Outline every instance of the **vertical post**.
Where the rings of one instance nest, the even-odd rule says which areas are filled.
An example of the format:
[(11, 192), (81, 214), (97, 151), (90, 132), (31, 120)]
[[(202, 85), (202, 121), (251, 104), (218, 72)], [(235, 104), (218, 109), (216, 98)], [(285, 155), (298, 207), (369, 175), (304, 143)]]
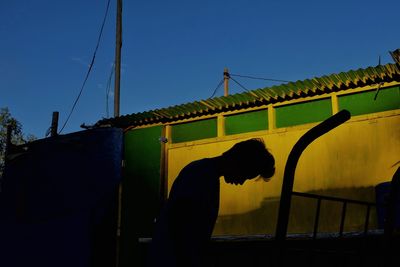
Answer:
[[(121, 59), (122, 37), (122, 0), (117, 0), (116, 32), (115, 60), (115, 72), (114, 95), (114, 117), (118, 117), (120, 114), (120, 79)], [(117, 235), (115, 247), (116, 248), (115, 253), (116, 253), (115, 262), (115, 266), (120, 266), (120, 254), (121, 248), (120, 237), (121, 221), (123, 211), (122, 210), (122, 202), (123, 186), (121, 181), (118, 186), (117, 193), (117, 207), (118, 212), (116, 220), (117, 220), (117, 231), (115, 234)], [(124, 166), (122, 166), (122, 171), (124, 171)]]
[[(117, 193), (116, 191), (117, 197), (117, 204), (116, 211), (117, 209), (116, 221), (117, 219), (116, 231), (115, 236), (116, 234), (115, 254), (115, 267), (121, 266), (120, 265), (120, 261), (121, 241), (121, 234), (122, 214), (122, 193), (123, 188), (122, 186), (122, 182), (120, 182), (117, 188)], [(124, 171), (124, 162), (122, 165), (122, 171)]]
[(344, 201), (343, 204), (342, 208), (341, 221), (340, 225), (339, 236), (342, 237), (343, 235), (345, 220), (347, 205), (347, 201)]
[(364, 228), (364, 235), (366, 235), (368, 231), (369, 221), (371, 206), (369, 203), (367, 206), (366, 218)]
[(160, 139), (161, 148), (160, 161), (160, 178), (159, 205), (159, 209), (160, 211), (163, 206), (167, 198), (168, 192), (168, 187), (167, 166), (166, 162), (167, 158), (167, 144), (169, 140), (168, 137), (169, 137), (167, 132), (170, 130), (167, 128), (171, 126), (165, 125), (162, 127), (162, 131)]
[(331, 98), (332, 111), (332, 115), (333, 115), (339, 112), (339, 110), (338, 97), (336, 93), (332, 93)]
[[(164, 185), (163, 183), (164, 189), (163, 194), (164, 202), (168, 197), (168, 185), (169, 187), (168, 178), (168, 167), (169, 145), (167, 142), (164, 146), (164, 160), (162, 164), (164, 164), (164, 174), (163, 172), (164, 179)], [(171, 143), (173, 142), (172, 137), (172, 129), (171, 125), (166, 125), (165, 128), (165, 137), (167, 141)]]
[(121, 58), (122, 36), (122, 0), (117, 0), (117, 8), (116, 29), (116, 37), (115, 58), (115, 75), (114, 96), (114, 117), (118, 117), (120, 114), (120, 80)]
[(58, 128), (59, 112), (55, 111), (55, 113), (54, 111), (52, 115), (51, 132), (51, 137), (53, 137), (57, 135)]
[(223, 76), (224, 74), (224, 96), (228, 96), (229, 92), (229, 80), (230, 76), (229, 73), (228, 68), (225, 68), (224, 71)]
[(217, 136), (220, 137), (221, 137), (225, 136), (225, 117), (222, 115), (218, 115), (217, 118)]
[(316, 211), (314, 223), (313, 236), (313, 240), (316, 240), (318, 229), (319, 223), (320, 211), (321, 207), (321, 203), (322, 199), (320, 198), (318, 198), (317, 206)]
[(268, 107), (268, 111), (267, 109), (268, 115), (268, 130), (272, 130), (276, 128), (276, 122), (275, 109), (272, 104), (269, 104)]

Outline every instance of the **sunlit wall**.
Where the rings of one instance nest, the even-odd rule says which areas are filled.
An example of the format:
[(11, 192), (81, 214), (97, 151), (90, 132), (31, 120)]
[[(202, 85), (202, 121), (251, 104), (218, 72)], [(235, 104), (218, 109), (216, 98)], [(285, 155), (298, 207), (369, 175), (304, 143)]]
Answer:
[[(151, 234), (152, 222), (159, 209), (157, 198), (166, 197), (175, 178), (183, 167), (192, 161), (206, 157), (218, 156), (237, 142), (255, 137), (263, 139), (276, 160), (276, 173), (270, 182), (256, 181), (248, 181), (242, 186), (227, 185), (221, 178), (221, 191), (220, 214), (213, 234), (219, 235), (252, 234), (273, 234), (275, 230), (284, 168), (289, 153), (298, 139), (309, 129), (342, 109), (348, 109), (352, 114), (352, 119), (315, 141), (305, 150), (298, 163), (295, 179), (294, 190), (299, 191), (375, 202), (375, 185), (390, 180), (396, 169), (395, 164), (400, 161), (399, 155), (400, 139), (400, 90), (398, 84), (382, 87), (376, 100), (376, 90), (371, 87), (353, 89), (334, 93), (277, 103), (246, 110), (232, 111), (211, 116), (170, 123), (131, 129), (126, 132), (126, 145), (125, 180), (137, 181), (126, 188), (128, 194), (140, 195), (140, 201), (148, 204), (143, 214), (136, 213), (135, 223), (143, 226), (138, 236), (147, 236)], [(312, 232), (316, 205), (314, 200), (293, 197), (289, 226), (289, 232), (296, 233)], [(319, 231), (339, 231), (341, 205), (329, 202), (322, 202)], [(344, 231), (356, 231), (363, 229), (366, 213), (365, 206), (348, 205)], [(376, 213), (373, 209), (370, 215), (370, 228), (376, 228)], [(133, 185), (146, 184), (145, 190)], [(161, 143), (158, 137), (163, 137), (167, 143)], [(127, 197), (126, 207), (132, 204)]]

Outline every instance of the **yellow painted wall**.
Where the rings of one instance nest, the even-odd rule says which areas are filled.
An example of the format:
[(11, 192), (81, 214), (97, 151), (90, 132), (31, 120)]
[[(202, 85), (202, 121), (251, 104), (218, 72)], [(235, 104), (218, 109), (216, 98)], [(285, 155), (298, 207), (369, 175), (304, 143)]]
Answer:
[[(314, 142), (305, 150), (299, 161), (295, 179), (294, 191), (309, 192), (370, 201), (375, 201), (374, 188), (378, 183), (391, 180), (396, 167), (390, 167), (400, 160), (400, 111), (391, 111), (355, 117)], [(227, 185), (221, 178), (221, 190), (220, 213), (214, 232), (215, 235), (226, 234), (247, 234), (274, 233), (285, 164), (289, 153), (296, 142), (307, 130), (315, 124), (233, 136), (226, 136), (199, 141), (177, 144), (171, 144), (167, 146), (167, 159), (168, 189), (182, 168), (191, 161), (206, 157), (211, 157), (219, 155), (237, 142), (253, 137), (262, 137), (276, 160), (276, 173), (270, 182), (256, 181), (248, 181), (242, 186)], [(311, 232), (314, 218), (315, 201), (293, 197), (289, 227), (289, 232)], [(333, 203), (323, 203), (321, 212), (320, 231), (335, 231), (338, 226), (332, 220), (340, 220), (340, 206)], [(364, 224), (363, 217), (365, 213), (364, 208), (350, 205), (348, 209), (352, 213), (346, 217), (345, 230), (353, 230), (362, 229)], [(376, 215), (373, 211), (371, 215), (371, 227), (376, 227)]]

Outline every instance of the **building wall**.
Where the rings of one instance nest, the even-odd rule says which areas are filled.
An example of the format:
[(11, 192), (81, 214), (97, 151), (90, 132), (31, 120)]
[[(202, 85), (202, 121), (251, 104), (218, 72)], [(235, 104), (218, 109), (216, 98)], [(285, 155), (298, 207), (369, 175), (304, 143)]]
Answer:
[[(361, 88), (267, 105), (243, 111), (235, 111), (162, 125), (149, 126), (127, 130), (126, 155), (126, 174), (124, 179), (129, 181), (125, 194), (139, 194), (141, 201), (148, 203), (146, 210), (134, 209), (136, 199), (126, 197), (124, 211), (140, 217), (144, 215), (140, 233), (141, 237), (151, 235), (152, 218), (157, 213), (158, 207), (153, 200), (160, 196), (159, 189), (166, 183), (166, 195), (181, 169), (191, 161), (207, 157), (218, 156), (237, 142), (255, 137), (263, 139), (276, 160), (276, 174), (269, 182), (257, 181), (248, 181), (242, 186), (227, 185), (221, 178), (221, 191), (220, 214), (213, 234), (273, 234), (275, 231), (284, 167), (290, 151), (299, 138), (312, 127), (342, 109), (348, 109), (352, 114), (351, 120), (318, 139), (305, 150), (299, 161), (295, 179), (294, 190), (375, 202), (375, 186), (379, 183), (390, 180), (396, 168), (392, 166), (400, 160), (398, 150), (400, 143), (400, 94), (399, 83), (384, 84), (376, 97), (376, 88), (370, 87)], [(316, 201), (293, 196), (289, 228), (289, 232), (311, 232), (315, 216)], [(341, 205), (325, 201), (321, 205), (320, 231), (339, 231)], [(365, 206), (349, 205), (346, 217), (345, 231), (362, 229), (366, 212)], [(372, 210), (370, 228), (376, 227), (376, 213)], [(165, 136), (169, 141), (164, 145), (159, 142), (158, 136)]]
[(139, 237), (147, 237), (152, 235), (154, 219), (158, 212), (160, 201), (160, 188), (161, 150), (162, 146), (159, 139), (162, 134), (162, 126), (154, 126), (141, 129), (134, 129), (126, 131), (124, 135), (124, 162), (122, 186), (122, 200), (120, 239), (119, 258), (120, 266), (131, 266), (137, 264), (141, 266), (138, 259), (142, 259), (140, 247), (138, 241)]
[[(265, 107), (258, 110), (216, 118), (209, 118), (202, 122), (190, 122), (176, 125), (181, 128), (176, 131), (175, 124), (170, 126), (169, 137), (172, 142), (167, 147), (168, 190), (181, 169), (190, 162), (201, 158), (217, 156), (231, 147), (234, 143), (254, 137), (262, 138), (276, 159), (276, 174), (270, 182), (248, 181), (242, 186), (226, 185), (221, 178), (221, 192), (220, 213), (214, 234), (245, 234), (274, 233), (275, 229), (284, 168), (288, 156), (295, 143), (305, 132), (343, 107), (356, 114), (350, 121), (315, 141), (303, 154), (299, 161), (295, 179), (294, 190), (375, 202), (375, 185), (391, 179), (395, 169), (392, 165), (399, 161), (398, 150), (400, 143), (400, 96), (398, 87), (382, 88), (375, 101), (375, 90), (362, 90), (340, 95), (332, 94), (310, 100)], [(293, 196), (291, 215), (289, 225), (289, 232), (312, 232), (315, 214), (316, 201)], [(339, 231), (341, 205), (323, 201), (319, 231)], [(346, 220), (345, 231), (358, 230), (362, 229), (367, 208), (356, 205), (349, 205)], [(199, 124), (209, 130), (205, 136), (199, 140)], [(372, 228), (376, 227), (376, 215), (374, 209), (370, 216)], [(176, 132), (181, 136), (185, 136), (185, 140), (173, 138)], [(191, 139), (190, 129), (195, 132), (195, 138)], [(186, 128), (187, 136), (178, 130)], [(263, 124), (264, 130), (255, 127)], [(197, 124), (191, 129), (190, 123)]]
[[(395, 169), (390, 167), (398, 161), (398, 149), (400, 145), (400, 114), (382, 113), (374, 119), (362, 118), (355, 118), (315, 141), (305, 150), (298, 163), (295, 180), (294, 191), (314, 193), (368, 201), (375, 201), (374, 186), (382, 182), (390, 180)], [(168, 152), (168, 185), (172, 185), (173, 181), (181, 169), (190, 162), (201, 158), (217, 156), (231, 147), (234, 143), (254, 137), (262, 138), (276, 160), (276, 175), (268, 182), (249, 180), (242, 186), (235, 186), (224, 183), (221, 178), (221, 191), (220, 214), (214, 234), (245, 234), (274, 233), (284, 168), (288, 156), (295, 143), (312, 125), (307, 127), (295, 127), (272, 133), (260, 132), (244, 136), (238, 136), (189, 144), (171, 146)], [(313, 226), (316, 202), (311, 200), (305, 200), (294, 196), (293, 201), (289, 232), (310, 232)], [(332, 204), (322, 209), (321, 231), (332, 231), (339, 229), (340, 217), (340, 207), (336, 204)], [(365, 218), (366, 209), (359, 207), (363, 211), (357, 211), (355, 218), (348, 217), (347, 230), (363, 229), (364, 223), (359, 217)], [(377, 223), (372, 214), (371, 228)], [(337, 217), (337, 226), (331, 219)], [(323, 215), (329, 210), (331, 216)]]

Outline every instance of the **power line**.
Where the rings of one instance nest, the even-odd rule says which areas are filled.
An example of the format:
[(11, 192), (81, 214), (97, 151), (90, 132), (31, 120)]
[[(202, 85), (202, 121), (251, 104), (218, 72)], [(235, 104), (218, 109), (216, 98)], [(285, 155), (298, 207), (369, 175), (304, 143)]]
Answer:
[[(270, 81), (279, 82), (283, 82), (287, 83), (291, 82), (291, 81), (275, 79), (265, 78), (250, 76), (245, 75), (233, 74), (229, 73), (229, 79), (231, 79), (233, 81), (243, 89), (248, 92), (250, 91), (246, 88), (240, 83), (231, 76), (253, 79)], [(213, 93), (210, 98), (214, 97), (217, 91), (223, 83), (224, 81), (224, 79), (223, 78), (215, 89)]]
[(110, 0), (108, 0), (106, 11), (104, 16), (100, 31), (97, 42), (89, 68), (87, 72), (84, 80), (79, 93), (75, 101), (74, 102), (69, 114), (60, 131), (59, 130), (59, 135), (62, 132), (69, 120), (81, 96), (84, 88), (92, 69), (95, 59), (96, 55), (100, 42), (102, 34), (106, 20), (108, 14), (110, 2)]
[(230, 76), (234, 76), (239, 77), (253, 79), (261, 80), (272, 81), (279, 82), (283, 82), (287, 83), (292, 81), (282, 80), (277, 79), (263, 78), (257, 77), (244, 75), (234, 74), (230, 74)]
[(230, 77), (231, 81), (232, 80), (242, 88), (246, 91), (250, 91), (244, 87), (244, 86), (234, 79), (235, 78)]
[(213, 98), (215, 95), (218, 89), (220, 88), (224, 81), (224, 79), (222, 79), (214, 90), (213, 93), (209, 98)]

